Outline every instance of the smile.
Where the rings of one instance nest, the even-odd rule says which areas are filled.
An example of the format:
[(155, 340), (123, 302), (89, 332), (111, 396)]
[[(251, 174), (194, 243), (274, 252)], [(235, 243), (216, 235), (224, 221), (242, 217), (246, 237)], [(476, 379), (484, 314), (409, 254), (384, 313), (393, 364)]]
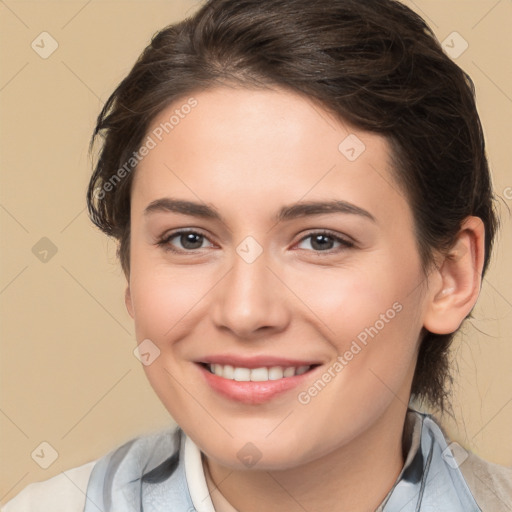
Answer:
[(256, 405), (265, 403), (299, 386), (304, 386), (306, 381), (321, 365), (317, 364), (296, 366), (275, 366), (250, 368), (216, 363), (200, 363), (195, 365), (200, 371), (208, 387), (217, 394), (225, 399), (249, 405)]

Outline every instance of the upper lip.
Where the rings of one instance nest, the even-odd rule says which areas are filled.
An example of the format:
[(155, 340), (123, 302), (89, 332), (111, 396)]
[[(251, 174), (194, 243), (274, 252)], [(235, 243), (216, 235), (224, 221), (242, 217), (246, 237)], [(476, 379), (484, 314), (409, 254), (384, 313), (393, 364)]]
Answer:
[(197, 363), (213, 364), (230, 365), (236, 367), (242, 367), (251, 369), (265, 367), (294, 367), (307, 366), (321, 364), (319, 361), (313, 360), (308, 361), (264, 355), (249, 357), (240, 356), (232, 354), (206, 356)]

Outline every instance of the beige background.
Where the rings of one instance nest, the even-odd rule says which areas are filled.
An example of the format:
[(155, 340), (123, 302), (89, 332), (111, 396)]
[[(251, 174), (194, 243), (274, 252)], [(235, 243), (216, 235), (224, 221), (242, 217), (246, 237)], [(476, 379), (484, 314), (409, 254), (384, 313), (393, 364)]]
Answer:
[[(190, 0), (148, 1), (5, 1), (0, 1), (0, 47), (1, 161), (0, 220), (2, 231), (0, 290), (2, 318), (0, 432), (0, 501), (5, 502), (31, 482), (46, 479), (62, 471), (95, 459), (133, 436), (163, 427), (172, 421), (152, 391), (132, 351), (135, 346), (132, 323), (123, 305), (124, 279), (115, 259), (115, 246), (90, 225), (85, 209), (84, 193), (92, 167), (87, 152), (89, 138), (102, 103), (127, 72), (154, 32), (193, 11), (199, 3)], [(405, 2), (426, 18), (441, 41), (456, 30), (470, 45), (456, 61), (473, 77), (504, 223), (492, 267), (485, 280), (475, 318), (466, 324), (454, 347), (460, 373), (454, 400), (456, 420), (445, 423), (452, 438), (489, 460), (512, 466), (512, 371), (512, 271), (510, 263), (512, 255), (511, 217), (506, 208), (512, 206), (512, 176), (509, 157), (512, 107), (511, 49), (512, 3), (508, 0), (476, 1), (420, 0)], [(43, 30), (51, 34), (60, 46), (45, 60), (30, 47)], [(41, 262), (31, 249), (46, 236), (58, 250)], [(51, 450), (40, 443), (47, 442), (58, 452), (58, 458), (45, 470), (34, 461), (49, 461)], [(39, 251), (49, 248), (44, 240)]]

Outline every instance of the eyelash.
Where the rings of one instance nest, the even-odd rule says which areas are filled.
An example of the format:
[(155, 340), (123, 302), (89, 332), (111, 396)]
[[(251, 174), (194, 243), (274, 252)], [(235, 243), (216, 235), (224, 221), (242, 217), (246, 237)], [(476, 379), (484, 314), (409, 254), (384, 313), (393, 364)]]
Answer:
[[(308, 239), (317, 236), (325, 236), (330, 238), (335, 242), (340, 243), (340, 247), (327, 250), (314, 250), (302, 249), (309, 252), (313, 252), (319, 255), (326, 254), (326, 255), (338, 253), (339, 251), (348, 249), (354, 247), (354, 243), (327, 230), (318, 230), (310, 233), (300, 239), (297, 243), (299, 244)], [(189, 250), (175, 249), (170, 243), (171, 240), (182, 235), (189, 234), (198, 235), (204, 239), (209, 240), (202, 232), (191, 230), (179, 230), (166, 235), (157, 241), (156, 245), (162, 248), (167, 252), (172, 252), (176, 254), (191, 254), (200, 249), (193, 249)]]

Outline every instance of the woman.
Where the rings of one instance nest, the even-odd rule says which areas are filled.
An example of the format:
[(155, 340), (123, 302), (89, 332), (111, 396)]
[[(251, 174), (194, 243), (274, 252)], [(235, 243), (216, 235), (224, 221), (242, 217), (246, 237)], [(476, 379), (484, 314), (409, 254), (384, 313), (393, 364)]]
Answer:
[[(119, 241), (119, 257), (127, 278), (126, 305), (135, 323), (139, 355), (150, 383), (180, 428), (137, 438), (99, 459), (72, 471), (84, 490), (63, 490), (63, 476), (30, 487), (7, 505), (4, 510), (68, 510), (278, 511), (494, 511), (512, 509), (512, 472), (450, 444), (433, 417), (408, 408), (412, 399), (443, 411), (447, 405), (448, 349), (454, 334), (474, 307), (489, 259), (497, 223), (483, 137), (470, 78), (446, 56), (423, 20), (403, 5), (391, 0), (328, 0), (211, 0), (189, 19), (160, 31), (104, 106), (94, 134), (104, 140), (87, 196), (92, 222)], [(61, 495), (49, 498), (51, 488)]]

